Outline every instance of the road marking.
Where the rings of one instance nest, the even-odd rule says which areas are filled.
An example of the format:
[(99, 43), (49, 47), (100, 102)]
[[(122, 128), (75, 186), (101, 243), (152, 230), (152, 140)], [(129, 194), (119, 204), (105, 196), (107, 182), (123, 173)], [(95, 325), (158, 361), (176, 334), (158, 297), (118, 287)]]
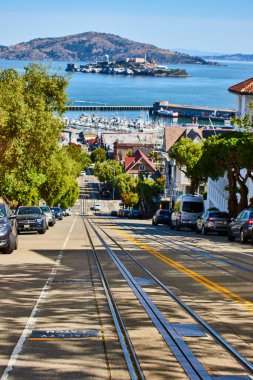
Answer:
[(150, 253), (162, 261), (193, 279), (197, 282), (203, 285), (207, 288), (221, 295), (227, 299), (231, 300), (235, 302), (247, 310), (253, 313), (253, 303), (245, 299), (237, 294), (205, 277), (177, 262), (160, 253), (160, 252), (153, 248), (152, 248), (127, 234), (121, 230), (117, 228), (110, 225), (110, 228), (114, 229), (118, 233), (124, 237), (128, 240)]
[(50, 288), (61, 262), (64, 253), (64, 249), (65, 249), (69, 239), (74, 227), (76, 220), (76, 216), (67, 235), (67, 236), (63, 244), (60, 252), (54, 266), (48, 279), (45, 284), (37, 301), (29, 317), (25, 327), (15, 347), (14, 348), (9, 360), (8, 364), (0, 380), (4, 380), (8, 379), (10, 373), (13, 369), (13, 367), (18, 359), (19, 355), (22, 351), (24, 343), (31, 334), (34, 327), (37, 319), (36, 315), (41, 305), (47, 297), (47, 293)]

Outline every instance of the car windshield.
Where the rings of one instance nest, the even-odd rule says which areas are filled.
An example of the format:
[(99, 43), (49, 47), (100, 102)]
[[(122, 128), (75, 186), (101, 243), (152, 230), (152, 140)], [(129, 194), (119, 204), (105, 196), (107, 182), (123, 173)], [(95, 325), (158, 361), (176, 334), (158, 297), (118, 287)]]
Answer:
[(183, 204), (182, 211), (192, 213), (196, 213), (203, 212), (203, 208), (204, 208), (203, 202), (190, 202), (184, 201)]
[(0, 218), (2, 218), (6, 216), (6, 211), (4, 206), (0, 206)]
[(229, 217), (228, 213), (224, 212), (212, 212), (214, 213), (210, 213), (210, 217), (213, 218), (217, 218), (222, 219), (229, 218)]
[(249, 218), (252, 219), (253, 219), (253, 212), (250, 212), (249, 214)]
[(44, 206), (40, 207), (43, 212), (50, 212), (50, 208), (47, 206)]
[(62, 210), (58, 207), (52, 207), (51, 210), (59, 212)]
[(17, 212), (18, 215), (33, 214), (41, 214), (41, 211), (39, 207), (20, 207)]
[(171, 215), (171, 211), (169, 210), (161, 210), (160, 213), (160, 215)]

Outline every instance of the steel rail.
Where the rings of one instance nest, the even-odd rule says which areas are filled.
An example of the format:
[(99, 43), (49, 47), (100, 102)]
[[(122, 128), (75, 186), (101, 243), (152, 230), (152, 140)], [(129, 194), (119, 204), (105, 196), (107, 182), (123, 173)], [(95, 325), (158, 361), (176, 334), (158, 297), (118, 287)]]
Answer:
[(104, 230), (101, 226), (94, 222), (99, 229), (109, 238), (130, 258), (147, 274), (172, 298), (176, 301), (176, 303), (192, 317), (209, 335), (233, 357), (238, 363), (252, 375), (253, 375), (253, 364), (246, 358), (241, 354), (228, 342), (218, 333), (205, 321), (199, 316), (188, 306), (175, 294), (167, 287), (155, 276), (147, 269), (141, 264), (129, 253), (113, 238)]
[(184, 370), (191, 380), (211, 380), (212, 378), (197, 359), (184, 341), (177, 333), (172, 326), (164, 317), (158, 308), (154, 304), (142, 288), (108, 245), (95, 228), (93, 224), (89, 221), (90, 225), (110, 256), (122, 275), (129, 285), (139, 301), (142, 305), (156, 327)]
[(116, 303), (111, 292), (108, 282), (101, 265), (94, 245), (92, 241), (91, 235), (84, 221), (84, 223), (89, 241), (93, 251), (96, 265), (101, 279), (106, 296), (111, 313), (123, 352), (128, 369), (130, 376), (132, 380), (144, 380), (145, 378), (142, 371), (136, 355), (132, 344), (126, 328)]

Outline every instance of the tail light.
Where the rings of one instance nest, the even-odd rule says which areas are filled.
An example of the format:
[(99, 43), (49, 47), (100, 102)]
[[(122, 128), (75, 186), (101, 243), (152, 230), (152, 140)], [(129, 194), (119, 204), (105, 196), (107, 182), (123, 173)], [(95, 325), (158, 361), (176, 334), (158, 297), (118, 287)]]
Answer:
[(178, 211), (178, 217), (181, 222), (181, 216), (182, 216), (180, 211), (179, 213)]
[(246, 224), (249, 225), (253, 225), (253, 220), (251, 219), (250, 219), (246, 221)]
[(208, 218), (207, 221), (209, 222), (213, 222), (215, 220), (212, 218)]

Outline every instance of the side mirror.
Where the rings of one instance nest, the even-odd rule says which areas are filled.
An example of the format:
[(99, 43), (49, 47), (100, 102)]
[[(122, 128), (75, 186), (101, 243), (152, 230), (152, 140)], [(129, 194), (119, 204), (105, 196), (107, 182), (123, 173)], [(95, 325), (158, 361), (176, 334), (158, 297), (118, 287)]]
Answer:
[(9, 218), (11, 220), (12, 220), (16, 219), (16, 215), (15, 214), (11, 214)]

